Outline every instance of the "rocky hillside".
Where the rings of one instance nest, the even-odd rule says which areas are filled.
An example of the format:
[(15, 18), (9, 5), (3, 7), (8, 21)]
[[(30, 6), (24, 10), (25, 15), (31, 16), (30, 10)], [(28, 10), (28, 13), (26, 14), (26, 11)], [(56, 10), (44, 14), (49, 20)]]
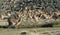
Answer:
[(9, 10), (13, 11), (11, 12), (18, 11), (23, 11), (27, 6), (28, 8), (29, 9), (33, 10), (34, 9), (39, 9), (45, 12), (46, 12), (50, 13), (55, 12), (60, 10), (60, 0), (0, 0), (0, 11), (1, 13), (5, 13)]

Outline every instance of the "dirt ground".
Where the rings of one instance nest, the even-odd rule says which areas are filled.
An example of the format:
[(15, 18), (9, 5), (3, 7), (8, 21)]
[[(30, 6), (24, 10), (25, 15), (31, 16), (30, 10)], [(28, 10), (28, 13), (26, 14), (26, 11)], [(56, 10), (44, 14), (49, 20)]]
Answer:
[(23, 28), (17, 29), (5, 28), (0, 28), (0, 35), (60, 35), (60, 28)]

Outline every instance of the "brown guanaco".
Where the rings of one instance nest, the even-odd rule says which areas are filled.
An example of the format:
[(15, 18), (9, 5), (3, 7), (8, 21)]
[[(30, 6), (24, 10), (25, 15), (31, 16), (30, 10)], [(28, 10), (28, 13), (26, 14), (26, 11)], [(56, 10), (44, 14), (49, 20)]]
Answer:
[(54, 13), (58, 16), (60, 16), (60, 12), (56, 12)]
[(30, 10), (29, 11), (28, 13), (27, 11), (29, 18), (31, 18), (37, 20), (40, 18), (41, 14), (42, 13), (37, 12), (33, 10), (34, 11)]
[(54, 12), (53, 17), (51, 18), (55, 19), (60, 18), (60, 12)]
[(16, 19), (8, 18), (8, 20), (9, 26), (8, 24), (9, 27), (14, 26), (17, 28), (21, 21), (21, 18)]
[(33, 18), (34, 13), (32, 12), (28, 12), (28, 16), (31, 18)]
[(38, 20), (41, 16), (41, 13), (37, 12), (35, 12), (34, 17), (34, 19), (38, 21)]
[(47, 19), (51, 19), (52, 17), (52, 15), (51, 15), (46, 12), (46, 13), (41, 14)]
[(17, 17), (22, 17), (24, 15), (23, 12), (17, 12), (15, 13), (19, 16)]
[(11, 27), (11, 25), (13, 25), (17, 28), (21, 22), (22, 19), (21, 18), (23, 15), (24, 14), (20, 12), (16, 12), (16, 13), (18, 17), (19, 18), (10, 18), (12, 17), (8, 18), (9, 27)]

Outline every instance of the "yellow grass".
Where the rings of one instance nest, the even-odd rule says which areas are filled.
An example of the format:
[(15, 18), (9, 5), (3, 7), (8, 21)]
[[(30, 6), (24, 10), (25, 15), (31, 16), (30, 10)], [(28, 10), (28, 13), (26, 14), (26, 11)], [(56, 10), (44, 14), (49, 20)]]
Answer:
[[(55, 35), (60, 34), (60, 28), (27, 28), (15, 29), (11, 29), (7, 28), (9, 29), (0, 28), (0, 35)], [(25, 34), (21, 34), (24, 32), (25, 32)]]

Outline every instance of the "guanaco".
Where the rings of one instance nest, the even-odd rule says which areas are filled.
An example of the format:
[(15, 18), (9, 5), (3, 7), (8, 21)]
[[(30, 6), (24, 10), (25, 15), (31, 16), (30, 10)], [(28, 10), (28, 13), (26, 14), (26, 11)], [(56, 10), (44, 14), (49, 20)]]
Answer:
[(55, 19), (56, 19), (60, 17), (60, 12), (54, 12), (54, 14), (52, 18)]
[(29, 10), (28, 14), (29, 18), (31, 18), (37, 20), (40, 18), (41, 14), (42, 13), (36, 12), (33, 10), (34, 11), (30, 10)]
[(49, 15), (47, 12), (42, 14), (46, 19), (51, 19), (52, 17), (52, 15)]
[(60, 12), (56, 12), (54, 13), (58, 16), (60, 16)]
[(22, 17), (24, 15), (23, 12), (17, 12), (15, 13), (19, 16), (17, 17)]
[(37, 12), (35, 12), (34, 17), (34, 19), (38, 21), (38, 20), (41, 16), (41, 13)]
[(8, 20), (9, 25), (7, 26), (11, 27), (13, 25), (17, 28), (21, 22), (22, 19), (21, 18), (23, 15), (23, 13), (19, 12), (15, 13), (17, 14), (18, 18), (13, 18), (9, 17)]
[(17, 28), (21, 21), (21, 18), (16, 19), (8, 18), (8, 20), (9, 26), (8, 24), (9, 27), (14, 26)]
[(31, 18), (33, 18), (34, 13), (32, 12), (28, 12), (28, 16)]

